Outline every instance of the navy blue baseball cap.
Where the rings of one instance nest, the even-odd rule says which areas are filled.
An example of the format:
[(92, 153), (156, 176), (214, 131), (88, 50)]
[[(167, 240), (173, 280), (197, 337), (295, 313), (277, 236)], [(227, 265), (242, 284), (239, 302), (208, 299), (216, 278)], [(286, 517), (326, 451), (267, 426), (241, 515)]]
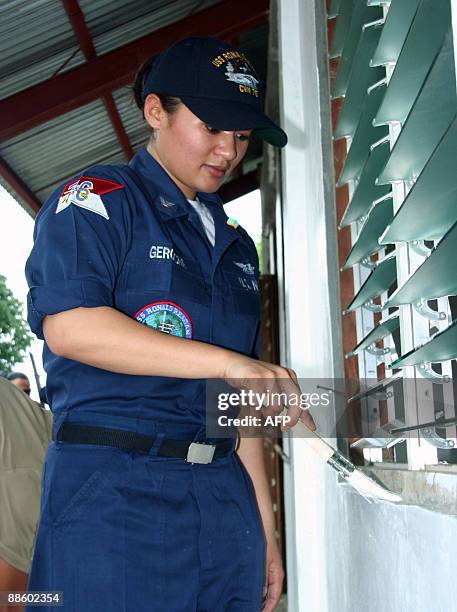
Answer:
[(232, 131), (252, 129), (256, 136), (275, 146), (282, 147), (287, 144), (287, 136), (283, 130), (264, 114), (261, 108), (261, 85), (254, 69), (246, 55), (225, 42), (214, 37), (193, 37), (178, 41), (159, 55), (152, 64), (143, 84), (143, 100), (150, 93), (162, 94), (178, 97), (201, 120), (215, 129)]

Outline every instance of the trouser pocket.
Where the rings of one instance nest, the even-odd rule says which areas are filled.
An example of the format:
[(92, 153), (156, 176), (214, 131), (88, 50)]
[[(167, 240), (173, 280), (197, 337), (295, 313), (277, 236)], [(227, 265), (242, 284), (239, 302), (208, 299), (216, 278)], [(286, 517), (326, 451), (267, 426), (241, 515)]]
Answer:
[(129, 469), (130, 455), (119, 449), (101, 446), (62, 443), (58, 448), (53, 444), (47, 453), (43, 477), (41, 506), (42, 510), (41, 521), (60, 529), (66, 528), (79, 518), (85, 520), (95, 513), (103, 513), (103, 505), (113, 505), (123, 494), (123, 487)]

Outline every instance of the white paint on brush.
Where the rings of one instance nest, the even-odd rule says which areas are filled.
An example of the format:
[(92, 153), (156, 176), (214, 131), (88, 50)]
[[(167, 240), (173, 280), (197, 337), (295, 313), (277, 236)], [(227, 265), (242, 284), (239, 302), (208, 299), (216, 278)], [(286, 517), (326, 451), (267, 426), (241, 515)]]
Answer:
[[(386, 501), (395, 502), (401, 501), (401, 497), (393, 493), (382, 487), (368, 476), (358, 470), (351, 464), (354, 469), (350, 476), (345, 480), (358, 491), (362, 495), (367, 498), (372, 498)], [(317, 434), (305, 426), (307, 433), (304, 439), (307, 444), (327, 462), (333, 457), (336, 458), (341, 454), (327, 443)]]
[(355, 469), (353, 473), (346, 479), (348, 483), (361, 493), (363, 496), (380, 499), (391, 502), (400, 502), (402, 498), (397, 494), (393, 493), (382, 487), (368, 476), (356, 469)]

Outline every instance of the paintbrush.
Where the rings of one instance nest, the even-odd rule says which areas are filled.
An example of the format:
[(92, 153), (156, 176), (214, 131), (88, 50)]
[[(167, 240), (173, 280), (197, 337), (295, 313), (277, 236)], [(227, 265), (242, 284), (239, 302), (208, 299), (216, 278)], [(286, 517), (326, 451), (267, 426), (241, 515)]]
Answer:
[(346, 482), (354, 488), (364, 497), (369, 500), (375, 499), (392, 502), (400, 502), (402, 498), (397, 494), (393, 493), (379, 484), (370, 477), (356, 468), (356, 466), (330, 445), (324, 441), (321, 437), (303, 424), (307, 431), (305, 438), (306, 443), (310, 445), (324, 460), (344, 478)]

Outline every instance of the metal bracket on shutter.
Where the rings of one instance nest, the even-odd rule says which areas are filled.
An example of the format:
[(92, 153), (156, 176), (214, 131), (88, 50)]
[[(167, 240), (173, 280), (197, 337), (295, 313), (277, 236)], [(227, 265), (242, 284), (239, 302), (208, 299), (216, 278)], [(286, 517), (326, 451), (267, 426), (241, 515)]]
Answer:
[(370, 397), (378, 401), (384, 401), (393, 397), (393, 393), (390, 389), (389, 391), (380, 391), (370, 394)]
[(444, 427), (457, 424), (457, 419), (453, 416), (452, 418), (444, 419), (440, 418), (433, 422), (424, 423), (413, 426), (402, 426), (391, 429), (391, 433), (395, 435), (399, 435), (406, 432), (419, 431), (422, 438), (435, 447), (448, 450), (455, 447), (455, 440), (444, 438), (438, 435), (436, 431), (436, 427)]
[(384, 348), (379, 348), (374, 344), (373, 344), (364, 349), (364, 350), (370, 354), (374, 356), (380, 361), (384, 361), (387, 356), (391, 353), (391, 348), (388, 347)]
[(422, 438), (430, 444), (437, 448), (442, 449), (446, 449), (448, 450), (454, 448), (455, 442), (451, 439), (442, 438), (442, 437), (438, 435), (435, 428), (429, 427), (431, 428), (426, 428), (420, 429), (420, 433)]
[(363, 304), (363, 307), (371, 312), (381, 312), (383, 308), (380, 305), (374, 304), (373, 300), (369, 300)]
[(427, 300), (422, 299), (414, 304), (413, 303), (413, 307), (417, 313), (426, 318), (430, 320), (437, 321), (441, 321), (446, 319), (447, 317), (446, 313), (442, 311), (435, 311), (428, 305)]
[[(377, 147), (381, 145), (386, 143), (390, 143), (390, 136), (386, 135), (388, 136), (386, 136), (370, 145), (370, 152), (374, 150)], [(384, 78), (383, 80), (376, 83), (368, 89), (372, 89), (382, 84), (384, 84), (385, 80)]]
[(425, 246), (425, 244), (423, 240), (414, 240), (409, 243), (410, 248), (417, 254), (421, 256), (427, 257), (432, 251), (433, 250)]
[(405, 437), (393, 434), (393, 430), (404, 424), (395, 419), (394, 420), (383, 425), (367, 436), (350, 444), (351, 448), (390, 448), (400, 443), (405, 441)]
[(366, 257), (360, 261), (360, 264), (365, 267), (369, 269), (373, 269), (376, 265), (376, 263), (371, 260), (370, 257)]
[(385, 17), (381, 17), (383, 18), (374, 21), (363, 24), (362, 29), (362, 31), (364, 31), (369, 28), (372, 27), (376, 27), (384, 25), (385, 21)]
[(427, 362), (423, 362), (417, 366), (421, 374), (426, 378), (431, 380), (435, 383), (440, 384), (445, 384), (450, 382), (450, 377), (447, 375), (443, 375), (436, 372), (431, 368), (431, 363)]
[[(393, 198), (393, 194), (394, 193), (390, 192), (385, 195), (373, 201), (372, 205), (373, 207), (386, 200), (391, 199)], [(382, 246), (384, 246), (383, 244)]]

